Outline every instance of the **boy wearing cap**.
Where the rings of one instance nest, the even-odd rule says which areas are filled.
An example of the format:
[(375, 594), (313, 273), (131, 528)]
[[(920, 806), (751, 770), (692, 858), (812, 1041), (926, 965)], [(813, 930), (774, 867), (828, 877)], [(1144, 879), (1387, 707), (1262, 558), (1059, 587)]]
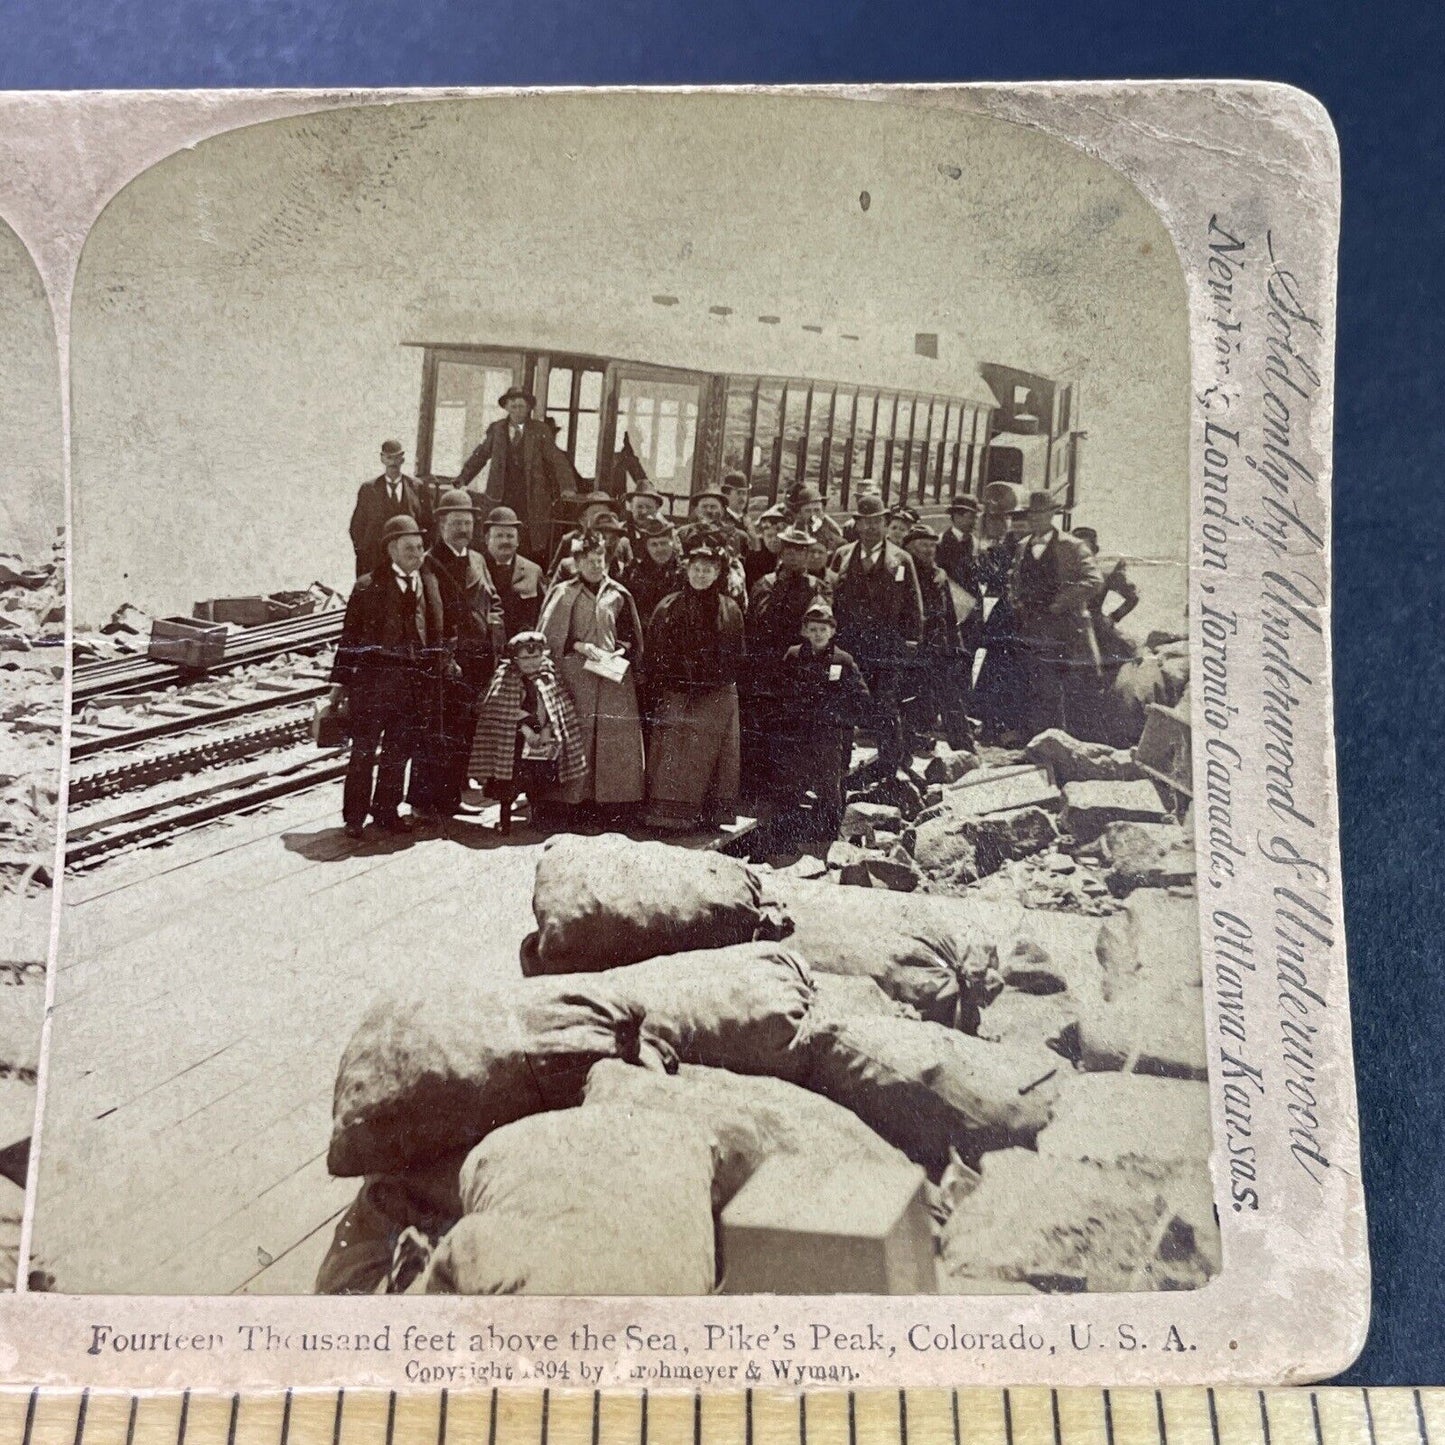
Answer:
[(411, 516), (397, 516), (385, 523), (380, 538), (387, 564), (357, 580), (350, 595), (331, 677), (331, 706), (347, 717), (353, 738), (343, 794), (343, 818), (347, 837), (360, 839), (369, 814), (385, 832), (410, 833), (413, 820), (399, 815), (408, 765), (416, 750), (421, 720), (434, 704), (443, 658), (443, 605), (435, 578), (421, 571), (426, 547), (420, 525)]
[(507, 415), (490, 425), (482, 442), (465, 461), (454, 483), (459, 487), (465, 487), (491, 462), (485, 493), (492, 506), (509, 506), (522, 520), (522, 551), (538, 563), (548, 558), (562, 498), (578, 492), (577, 476), (566, 454), (558, 449), (551, 429), (532, 416), (536, 397), (524, 388), (513, 386), (503, 393), (498, 402)]
[(404, 449), (397, 440), (387, 439), (381, 446), (382, 473), (359, 488), (349, 527), (358, 578), (385, 566), (387, 561), (381, 535), (384, 524), (394, 516), (409, 516), (418, 523), (425, 539), (431, 536), (432, 520), (425, 496), (417, 480), (403, 473)]
[(811, 792), (815, 799), (807, 835), (810, 841), (832, 842), (841, 826), (855, 727), (868, 723), (872, 711), (868, 689), (853, 656), (834, 645), (836, 626), (833, 610), (825, 598), (817, 597), (807, 607), (801, 625), (803, 640), (788, 649), (779, 667), (779, 711), (770, 800), (780, 808), (798, 805)]
[(500, 802), (498, 831), (504, 835), (511, 831), (512, 810), (518, 795), (527, 794), (535, 824), (538, 805), (586, 774), (587, 760), (578, 717), (570, 695), (557, 679), (545, 634), (528, 629), (509, 639), (503, 659), (482, 702), (468, 768), (472, 775), (482, 781), (487, 794)]

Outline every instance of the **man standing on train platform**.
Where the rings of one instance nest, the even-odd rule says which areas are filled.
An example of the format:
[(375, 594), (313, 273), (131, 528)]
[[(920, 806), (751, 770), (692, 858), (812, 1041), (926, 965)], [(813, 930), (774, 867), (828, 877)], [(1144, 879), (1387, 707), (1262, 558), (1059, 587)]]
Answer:
[(840, 644), (857, 662), (872, 698), (877, 755), (873, 770), (881, 778), (891, 778), (906, 760), (901, 717), (903, 674), (922, 637), (923, 605), (914, 562), (908, 553), (885, 539), (886, 509), (880, 497), (868, 492), (858, 499), (853, 517), (857, 540), (839, 547), (829, 563), (828, 573)]
[(408, 515), (420, 525), (424, 537), (431, 536), (432, 520), (425, 493), (416, 479), (402, 472), (406, 452), (399, 441), (388, 439), (381, 444), (382, 474), (359, 487), (349, 527), (355, 557), (356, 577), (361, 577), (386, 565), (386, 556), (381, 536), (385, 523), (395, 516)]
[(903, 545), (915, 562), (923, 605), (923, 632), (920, 646), (910, 661), (909, 678), (905, 688), (904, 718), (916, 752), (928, 749), (931, 732), (940, 725), (948, 746), (955, 750), (971, 750), (975, 738), (970, 720), (972, 652), (965, 654), (960, 645), (954, 585), (936, 561), (938, 538), (931, 528), (920, 522), (905, 535)]
[(507, 636), (501, 599), (493, 583), (484, 557), (471, 549), (474, 525), (473, 498), (464, 488), (442, 492), (435, 510), (438, 536), (424, 558), (422, 573), (435, 579), (442, 603), (443, 641), (455, 666), (447, 668), (439, 683), (412, 768), (408, 797), (414, 815), (425, 821), (438, 821), (457, 815), (467, 783), (467, 771), (479, 707), (500, 658), (504, 655)]
[(775, 570), (779, 563), (781, 548), (779, 538), (788, 525), (786, 509), (779, 504), (764, 511), (757, 520), (756, 528), (759, 546), (743, 558), (744, 569), (750, 596), (759, 581)]
[(460, 671), (445, 658), (443, 606), (436, 578), (421, 569), (427, 551), (421, 527), (411, 516), (399, 515), (385, 522), (380, 539), (386, 563), (357, 580), (349, 598), (331, 678), (330, 707), (348, 720), (353, 740), (343, 792), (343, 820), (348, 838), (360, 839), (369, 814), (384, 831), (405, 834), (414, 830), (413, 819), (399, 814), (409, 766), (416, 752), (423, 720), (434, 706), (443, 671)]
[(635, 557), (640, 557), (643, 549), (643, 524), (650, 519), (661, 518), (664, 501), (662, 494), (655, 489), (649, 479), (644, 476), (638, 482), (634, 490), (627, 494), (624, 505), (626, 514), (623, 519), (623, 529)]
[(503, 506), (493, 508), (487, 515), (482, 528), (482, 541), (485, 563), (493, 588), (499, 597), (503, 615), (505, 636), (510, 639), (520, 632), (535, 630), (545, 596), (545, 579), (541, 567), (519, 553), (520, 521), (513, 509)]
[(565, 498), (576, 494), (579, 485), (572, 464), (556, 444), (552, 430), (532, 415), (536, 397), (525, 389), (513, 385), (498, 400), (507, 415), (490, 425), (481, 444), (466, 459), (454, 483), (464, 488), (491, 462), (485, 494), (490, 504), (510, 507), (521, 520), (521, 550), (535, 562), (546, 563), (555, 542)]
[(949, 503), (949, 525), (938, 539), (935, 560), (950, 582), (955, 612), (958, 620), (960, 652), (966, 661), (971, 692), (974, 663), (978, 649), (983, 646), (985, 576), (980, 560), (976, 533), (978, 502), (970, 496), (958, 494)]
[(723, 476), (720, 488), (724, 500), (725, 512), (723, 520), (739, 535), (742, 556), (757, 550), (759, 543), (757, 534), (748, 516), (751, 491), (747, 477), (742, 472), (732, 471)]
[(1030, 738), (1050, 728), (1061, 728), (1075, 736), (1084, 736), (1097, 699), (1101, 667), (1090, 607), (1102, 586), (1102, 578), (1088, 545), (1054, 526), (1054, 517), (1063, 508), (1048, 492), (1036, 491), (1029, 495), (1025, 528), (1009, 578), (1009, 596), (1022, 663), (1024, 736)]

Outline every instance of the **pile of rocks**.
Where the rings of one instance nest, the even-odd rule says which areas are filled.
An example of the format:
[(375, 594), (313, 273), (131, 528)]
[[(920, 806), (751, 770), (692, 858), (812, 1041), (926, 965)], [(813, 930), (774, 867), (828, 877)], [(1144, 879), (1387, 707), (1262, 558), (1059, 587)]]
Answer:
[(1207, 1165), (1210, 1136), (1193, 840), (1131, 752), (1050, 730), (1019, 751), (956, 752), (940, 745), (900, 778), (852, 792), (839, 839), (823, 858), (773, 859), (780, 873), (824, 883), (967, 900), (976, 938), (989, 941), (1001, 985), (977, 1015), (978, 1037), (1014, 1047), (1045, 1046), (1066, 1061), (1053, 1114), (1032, 1148), (1002, 1147), (971, 1161), (957, 1157), (935, 1182), (940, 1245), (940, 1289), (965, 1293), (1029, 1290), (1133, 1290), (1198, 1287), (1219, 1268), (1218, 1237)]
[(14, 1286), (30, 1139), (33, 1129), (50, 926), (52, 865), (57, 833), (65, 659), (64, 543), (58, 536), (48, 556), (37, 560), (0, 554), (0, 1171), (0, 1290)]

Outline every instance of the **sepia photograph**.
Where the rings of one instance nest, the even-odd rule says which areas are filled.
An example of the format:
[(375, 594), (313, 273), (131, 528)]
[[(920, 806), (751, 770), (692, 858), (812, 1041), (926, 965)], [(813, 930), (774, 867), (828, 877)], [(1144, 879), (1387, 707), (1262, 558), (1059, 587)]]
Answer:
[[(70, 302), (71, 676), (64, 874), (30, 1244), (31, 1289), (94, 1295), (986, 1296), (1197, 1291), (1223, 1269), (1218, 1199), (1250, 1180), (1216, 1182), (1196, 861), (1189, 627), (1191, 320), (1184, 265), (1157, 208), (1126, 175), (1079, 146), (995, 114), (815, 95), (576, 93), (347, 104), (239, 127), (186, 146), (138, 174), (107, 203), (84, 244)], [(54, 599), (49, 517), (0, 584)]]
[(5, 479), (0, 488), (0, 1292), (16, 1287), (41, 1056), (58, 821), (66, 640), (64, 505), (59, 357), (47, 294), (27, 248), (13, 230), (0, 221), (0, 329), (7, 341), (0, 355), (0, 448), (6, 459)]

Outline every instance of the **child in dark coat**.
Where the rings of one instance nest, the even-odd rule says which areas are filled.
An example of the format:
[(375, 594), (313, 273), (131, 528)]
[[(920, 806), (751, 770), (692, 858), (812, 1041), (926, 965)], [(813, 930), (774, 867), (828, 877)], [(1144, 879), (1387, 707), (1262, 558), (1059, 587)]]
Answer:
[(844, 786), (850, 765), (854, 730), (870, 718), (870, 693), (851, 654), (835, 646), (836, 621), (830, 603), (820, 596), (807, 607), (802, 622), (803, 642), (788, 649), (778, 670), (779, 734), (770, 798), (779, 807), (798, 806), (810, 792), (815, 800), (809, 832), (820, 842), (836, 839), (844, 809)]

